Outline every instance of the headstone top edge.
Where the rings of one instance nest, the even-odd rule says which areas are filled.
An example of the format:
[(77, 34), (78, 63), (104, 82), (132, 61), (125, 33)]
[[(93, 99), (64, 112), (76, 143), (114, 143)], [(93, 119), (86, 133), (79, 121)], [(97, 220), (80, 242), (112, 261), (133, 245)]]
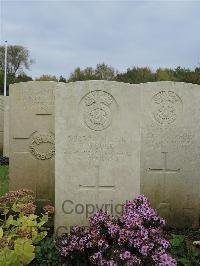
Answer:
[(179, 85), (194, 86), (200, 86), (200, 84), (188, 83), (188, 82), (172, 81), (153, 81), (155, 82), (150, 82), (140, 83), (136, 85), (143, 85), (143, 86), (148, 85), (159, 84), (157, 85), (162, 84), (171, 85), (169, 84), (174, 85)]
[(133, 84), (122, 82), (115, 81), (101, 80), (88, 80), (84, 81), (79, 81), (63, 83), (58, 83), (57, 86), (59, 87), (74, 86), (78, 86), (82, 87), (84, 85), (94, 85), (98, 84), (107, 85), (111, 84), (109, 85), (120, 87), (120, 86), (133, 87), (138, 87), (139, 84)]
[(55, 83), (53, 84), (61, 83), (63, 82), (51, 81), (28, 81), (26, 82), (21, 82), (15, 83), (8, 85), (11, 87), (20, 85), (31, 84), (39, 84), (44, 83), (42, 84), (46, 83), (48, 84), (53, 83), (51, 84)]
[(62, 83), (63, 82), (49, 81), (30, 81), (26, 82), (22, 82), (11, 84), (9, 86), (9, 90), (12, 91), (14, 89), (21, 88), (25, 89), (31, 87), (31, 86), (35, 86), (34, 90), (35, 89), (38, 89), (36, 88), (40, 86), (39, 85), (43, 86), (47, 85), (45, 86), (52, 86), (52, 85), (56, 87), (58, 83)]

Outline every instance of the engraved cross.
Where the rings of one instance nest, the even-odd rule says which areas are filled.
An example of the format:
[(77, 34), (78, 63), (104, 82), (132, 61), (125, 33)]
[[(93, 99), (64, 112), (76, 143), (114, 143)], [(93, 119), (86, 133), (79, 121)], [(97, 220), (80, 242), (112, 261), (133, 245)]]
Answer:
[(97, 190), (95, 191), (104, 190), (112, 190), (116, 187), (113, 185), (101, 185), (99, 184), (100, 178), (100, 166), (98, 165), (95, 166), (96, 170), (96, 174), (95, 185), (83, 185), (79, 184), (79, 189), (82, 190)]
[(162, 152), (163, 158), (163, 168), (158, 168), (154, 169), (150, 168), (147, 170), (153, 172), (170, 173), (175, 173), (180, 171), (180, 167), (179, 169), (171, 169), (167, 167), (167, 156), (168, 152)]
[(151, 172), (156, 173), (160, 173), (164, 175), (163, 184), (163, 196), (165, 202), (166, 200), (166, 175), (169, 174), (176, 173), (180, 172), (180, 168), (174, 169), (169, 168), (167, 165), (167, 156), (168, 152), (162, 152), (163, 166), (162, 168), (149, 168), (148, 171)]

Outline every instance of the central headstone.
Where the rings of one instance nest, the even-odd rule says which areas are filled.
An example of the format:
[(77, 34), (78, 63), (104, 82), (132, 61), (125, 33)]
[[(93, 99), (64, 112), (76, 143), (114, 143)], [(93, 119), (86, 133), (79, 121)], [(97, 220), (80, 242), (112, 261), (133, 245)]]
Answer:
[(56, 141), (56, 180), (55, 184), (56, 224), (56, 228), (64, 226), (69, 226), (73, 224), (87, 224), (89, 215), (101, 209), (109, 212), (113, 214), (119, 214), (122, 208), (121, 204), (140, 193), (140, 91), (138, 87), (133, 88), (130, 84), (104, 81), (88, 81), (64, 84), (60, 84), (56, 92), (56, 108), (55, 119)]

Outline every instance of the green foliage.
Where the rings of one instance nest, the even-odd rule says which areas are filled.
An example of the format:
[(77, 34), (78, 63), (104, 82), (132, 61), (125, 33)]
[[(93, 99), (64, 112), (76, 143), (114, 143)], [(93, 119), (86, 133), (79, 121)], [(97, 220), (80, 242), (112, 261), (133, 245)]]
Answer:
[[(18, 45), (9, 45), (7, 48), (7, 73), (12, 75), (16, 76), (17, 72), (19, 74), (23, 72), (23, 69), (29, 69), (30, 65), (34, 62), (32, 61), (34, 60), (30, 59), (30, 53), (28, 49), (26, 47)], [(0, 46), (0, 70), (3, 71), (4, 71), (4, 66), (5, 50), (5, 46), (1, 45)]]
[(116, 73), (113, 67), (109, 66), (104, 63), (100, 63), (102, 64), (97, 64), (95, 69), (91, 68), (93, 67), (88, 67), (82, 70), (79, 67), (75, 69), (73, 73), (71, 73), (70, 78), (69, 76), (68, 82), (80, 81), (89, 80), (115, 80), (116, 74)]
[(128, 68), (127, 71), (127, 72), (120, 74), (117, 75), (116, 80), (118, 81), (131, 83), (136, 84), (142, 83), (155, 81), (155, 75), (151, 70), (150, 68), (146, 67), (140, 67), (142, 68), (136, 67), (131, 68), (133, 69)]
[(22, 238), (21, 239), (17, 239), (14, 241), (14, 245), (13, 249), (7, 248), (9, 247), (4, 247), (4, 248), (0, 250), (0, 265), (3, 266), (7, 265), (12, 266), (12, 265), (15, 266), (27, 265), (33, 260), (35, 256), (34, 251), (35, 247), (32, 245), (32, 241), (30, 239)]
[(200, 84), (200, 67), (196, 67), (194, 70), (186, 69), (188, 68), (183, 68), (179, 66), (174, 69), (170, 68), (159, 68), (155, 71), (153, 71), (148, 67), (136, 67), (128, 68), (124, 73), (120, 73), (111, 66), (104, 63), (99, 63), (101, 64), (97, 64), (95, 68), (89, 67), (82, 69), (78, 67), (71, 73), (69, 79), (67, 80), (61, 75), (58, 79), (56, 76), (48, 75), (43, 75), (35, 80), (46, 81), (51, 81), (70, 82), (92, 80), (106, 80), (122, 82), (134, 84), (159, 81), (171, 81), (192, 83), (196, 84)]
[[(15, 75), (13, 74), (9, 74), (8, 72), (7, 77), (7, 95), (8, 93), (8, 89), (9, 85), (15, 83)], [(0, 93), (3, 94), (4, 84), (4, 73), (0, 68)]]
[(110, 80), (110, 81), (115, 79), (115, 71), (113, 67), (109, 66), (104, 63), (100, 64), (98, 64), (96, 65), (96, 69), (94, 71), (96, 78), (100, 80)]
[(44, 227), (48, 220), (48, 211), (40, 216), (34, 214), (36, 207), (34, 204), (35, 197), (33, 192), (29, 190), (20, 190), (18, 191), (12, 191), (5, 194), (4, 196), (0, 197), (0, 212), (1, 216), (0, 225), (0, 266), (8, 265), (15, 266), (28, 265), (35, 257), (35, 251), (41, 240), (45, 238), (47, 234), (47, 228)]
[(79, 67), (75, 69), (73, 73), (72, 72), (68, 80), (68, 82), (82, 81), (87, 80), (91, 80), (95, 79), (94, 73), (92, 68), (86, 68), (85, 70), (81, 70)]
[(0, 168), (0, 196), (7, 192), (8, 190), (9, 183), (8, 182), (8, 166), (6, 165), (1, 165)]
[(45, 75), (47, 74), (40, 76), (41, 77), (34, 79), (37, 81), (57, 81), (59, 80), (55, 77), (57, 76), (51, 75)]
[(21, 82), (33, 81), (31, 80), (33, 79), (29, 76), (28, 76), (24, 73), (23, 73), (19, 75), (15, 78), (14, 82), (16, 83)]
[[(28, 76), (24, 73), (24, 70), (29, 69), (33, 61), (30, 57), (30, 53), (28, 49), (26, 47), (17, 45), (9, 45), (7, 49), (7, 91), (10, 84), (17, 83), (15, 82), (20, 82), (32, 80), (32, 78)], [(5, 59), (5, 47), (2, 45), (0, 45), (0, 90), (1, 94), (3, 93), (4, 79), (4, 72), (5, 62), (4, 57)]]
[(13, 251), (7, 247), (3, 248), (0, 252), (0, 266), (7, 266), (5, 265), (12, 266), (19, 266), (28, 265), (34, 258), (35, 257), (34, 252), (34, 246), (32, 245), (30, 240), (26, 239), (17, 239), (15, 242)]
[(200, 255), (195, 248), (195, 247), (192, 246), (187, 244), (185, 237), (186, 236), (172, 234), (172, 238), (170, 240), (171, 247), (170, 248), (170, 252), (173, 257), (177, 260), (178, 265), (183, 266), (187, 266), (200, 265)]
[(155, 77), (156, 81), (175, 81), (174, 71), (171, 69), (166, 69), (168, 68), (162, 69), (163, 68), (158, 68), (156, 72)]
[(41, 241), (41, 242), (39, 247), (37, 247), (36, 252), (36, 256), (34, 260), (31, 264), (31, 265), (50, 266), (55, 266), (59, 265), (59, 262), (60, 258), (57, 249), (55, 248), (54, 239), (55, 241), (54, 237), (48, 237)]
[(66, 79), (61, 75), (59, 78), (59, 82), (63, 82), (66, 83)]
[[(90, 80), (106, 80), (122, 82), (134, 84), (159, 81), (171, 81), (191, 83), (196, 84), (200, 84), (200, 67), (198, 66), (193, 70), (179, 66), (173, 69), (169, 68), (159, 68), (155, 71), (153, 71), (148, 67), (139, 67), (135, 66), (127, 69), (124, 73), (120, 73), (111, 66), (104, 63), (99, 63), (101, 64), (97, 64), (95, 68), (91, 67), (87, 67), (83, 69), (77, 67), (69, 77), (67, 81), (63, 76), (57, 77), (54, 75), (43, 75), (35, 79), (38, 81), (49, 81), (70, 82)], [(29, 69), (33, 61), (30, 57), (30, 51), (25, 47), (17, 45), (9, 45), (8, 48), (8, 60), (7, 73), (7, 96), (8, 94), (8, 89), (9, 85), (15, 83), (20, 82), (24, 82), (32, 80), (32, 78), (24, 73), (24, 70)], [(0, 45), (0, 93), (3, 94), (4, 74), (4, 65), (5, 47), (2, 45)]]

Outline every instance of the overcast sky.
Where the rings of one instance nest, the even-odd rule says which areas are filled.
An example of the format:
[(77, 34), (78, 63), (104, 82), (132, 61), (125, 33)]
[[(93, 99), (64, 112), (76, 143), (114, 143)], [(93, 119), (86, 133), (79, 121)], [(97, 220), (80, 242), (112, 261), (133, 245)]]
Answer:
[(193, 68), (200, 63), (200, 1), (87, 1), (34, 1), (29, 0), (19, 1), (1, 0), (1, 45), (6, 40), (11, 44), (17, 44), (25, 46), (31, 51), (31, 57), (36, 60), (28, 74), (34, 77), (46, 74), (68, 77), (73, 70), (78, 66), (82, 68), (89, 66), (94, 66), (98, 63), (104, 62), (112, 66), (120, 71), (125, 71), (128, 67), (137, 66), (148, 66), (155, 70), (158, 67), (174, 67), (180, 65), (184, 67), (188, 67)]

